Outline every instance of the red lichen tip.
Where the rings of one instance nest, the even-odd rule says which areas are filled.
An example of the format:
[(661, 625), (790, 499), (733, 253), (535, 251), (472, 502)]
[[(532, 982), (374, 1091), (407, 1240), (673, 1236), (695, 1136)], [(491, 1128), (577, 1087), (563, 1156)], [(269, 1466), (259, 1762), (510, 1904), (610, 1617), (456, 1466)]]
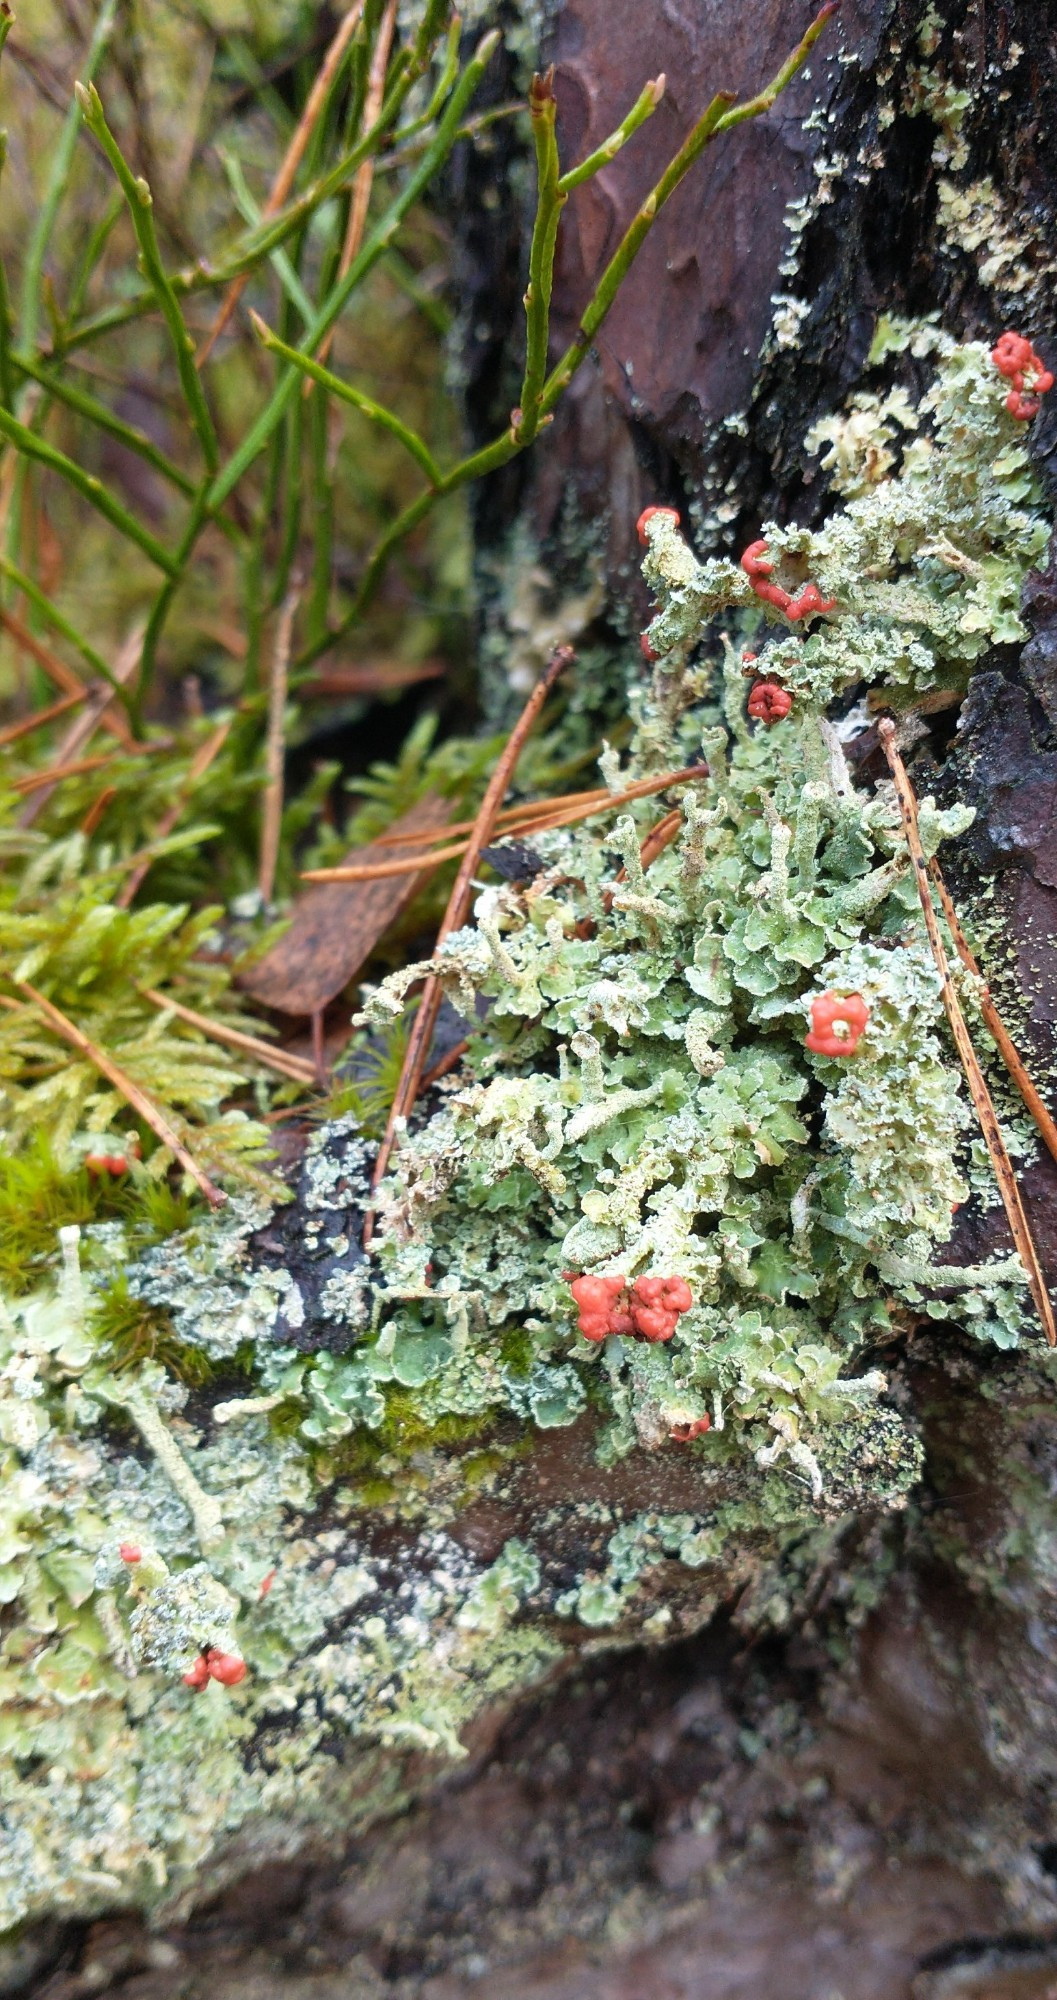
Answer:
[(1005, 401), (1006, 407), (1017, 421), (1028, 421), (1038, 414), (1041, 396), (1054, 386), (1054, 373), (1047, 369), (1027, 338), (1007, 329), (999, 338), (991, 357), (997, 369), (1012, 385)]
[(213, 1647), (205, 1647), (188, 1671), (182, 1677), (185, 1685), (200, 1691), (210, 1679), (228, 1687), (238, 1685), (247, 1675), (247, 1665), (240, 1655), (221, 1652)]
[(778, 584), (770, 581), (773, 565), (765, 539), (758, 539), (747, 547), (739, 561), (757, 597), (777, 609), (793, 623), (803, 618), (828, 612), (836, 608), (836, 600), (823, 600), (817, 584), (807, 582), (796, 597)]
[(786, 717), (792, 708), (792, 695), (775, 681), (756, 681), (750, 692), (747, 705), (749, 716), (762, 721), (769, 727)]
[(646, 531), (648, 522), (656, 516), (666, 516), (672, 520), (675, 526), (679, 526), (681, 517), (678, 511), (671, 507), (656, 505), (652, 505), (645, 508), (638, 518), (636, 526), (638, 537), (642, 545), (648, 546), (648, 539)]
[(129, 1542), (122, 1542), (119, 1546), (118, 1554), (122, 1562), (131, 1565), (138, 1564), (142, 1559), (142, 1552), (139, 1546)]
[(640, 648), (644, 661), (648, 664), (654, 663), (659, 657), (652, 645), (647, 632), (643, 631), (640, 635)]
[(711, 1427), (711, 1418), (707, 1414), (695, 1419), (673, 1424), (669, 1431), (670, 1438), (681, 1443), (687, 1443), (708, 1432)]
[(859, 993), (843, 996), (831, 991), (811, 999), (812, 1028), (805, 1039), (805, 1046), (816, 1053), (840, 1057), (853, 1054), (869, 1020), (870, 1009)]
[(206, 1657), (206, 1668), (209, 1677), (225, 1686), (236, 1686), (246, 1677), (247, 1669), (245, 1661), (239, 1655), (223, 1653), (210, 1649)]
[(264, 1577), (259, 1588), (259, 1601), (263, 1601), (269, 1594), (274, 1584), (278, 1571), (273, 1567)]
[(627, 1279), (615, 1276), (593, 1276), (589, 1274), (571, 1280), (570, 1288), (579, 1310), (578, 1326), (582, 1336), (592, 1342), (599, 1342), (611, 1335), (621, 1335), (653, 1342), (667, 1341), (675, 1334), (678, 1317), (692, 1305), (691, 1289), (684, 1278), (642, 1277), (636, 1280), (628, 1294)]

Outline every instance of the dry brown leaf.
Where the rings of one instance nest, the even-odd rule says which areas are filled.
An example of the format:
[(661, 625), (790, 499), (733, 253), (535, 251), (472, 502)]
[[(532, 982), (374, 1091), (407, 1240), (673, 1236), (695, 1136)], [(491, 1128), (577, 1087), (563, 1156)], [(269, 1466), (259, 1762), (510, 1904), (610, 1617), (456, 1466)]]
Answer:
[[(326, 1006), (350, 982), (391, 923), (409, 903), (436, 864), (430, 858), (417, 873), (362, 882), (315, 884), (296, 899), (290, 928), (259, 962), (239, 977), (239, 986), (261, 1004), (303, 1018)], [(429, 793), (393, 823), (392, 832), (425, 833), (444, 823), (448, 811), (445, 801)], [(383, 839), (354, 851), (355, 860), (384, 861), (391, 853)]]

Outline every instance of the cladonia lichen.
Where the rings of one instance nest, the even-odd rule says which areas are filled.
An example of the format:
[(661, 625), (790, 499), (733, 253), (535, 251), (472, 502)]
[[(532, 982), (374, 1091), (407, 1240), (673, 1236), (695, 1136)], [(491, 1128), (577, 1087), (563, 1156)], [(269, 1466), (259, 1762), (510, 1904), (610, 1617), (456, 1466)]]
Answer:
[[(985, 648), (1021, 636), (1018, 589), (1046, 536), (1023, 440), (984, 347), (887, 323), (874, 344), (878, 368), (908, 348), (936, 374), (916, 403), (903, 383), (878, 377), (814, 435), (839, 502), (819, 530), (759, 525), (779, 598), (799, 604), (810, 582), (833, 607), (796, 626), (733, 562), (698, 560), (669, 514), (646, 524), (653, 677), (632, 689), (627, 752), (602, 759), (608, 786), (702, 762), (693, 777), (608, 818), (533, 836), (534, 874), (481, 888), (473, 924), (449, 937), (431, 965), (469, 1025), (464, 1063), (416, 1108), (380, 1190), (371, 1258), (359, 1250), (368, 1154), (349, 1117), (315, 1134), (303, 1171), (297, 1256), (267, 1198), (246, 1198), (130, 1263), (127, 1286), (166, 1337), (119, 1354), (109, 1329), (104, 1259), (80, 1269), (76, 1232), (66, 1240), (63, 1276), (0, 1316), (0, 1596), (5, 1608), (0, 1694), (5, 1800), (0, 1926), (38, 1911), (181, 1904), (217, 1878), (225, 1852), (281, 1851), (328, 1814), (347, 1826), (400, 1795), (403, 1752), (449, 1759), (481, 1704), (539, 1676), (572, 1645), (689, 1628), (790, 1540), (854, 1512), (901, 1508), (920, 1470), (917, 1438), (891, 1399), (877, 1351), (921, 1315), (952, 1319), (1008, 1346), (1027, 1322), (1019, 1266), (947, 1262), (953, 1210), (980, 1182), (971, 1121), (890, 786), (857, 783), (845, 752), (872, 694), (899, 705), (958, 691)], [(517, 1483), (524, 1456), (561, 1450), (564, 1431), (611, 1498), (536, 1501)], [(856, 994), (867, 1017), (847, 1054), (808, 1048), (813, 1000)], [(589, 1340), (579, 1329), (571, 1279), (608, 1276), (620, 1330)], [(748, 721), (741, 647), (792, 702), (773, 727)], [(964, 830), (971, 815), (922, 799), (926, 853)], [(407, 972), (366, 995), (365, 1022), (390, 1024), (406, 1004)], [(627, 1290), (655, 1277), (681, 1282), (668, 1324)], [(619, 1499), (619, 1476), (643, 1465), (657, 1505)], [(484, 1490), (488, 1517), (462, 1537), (459, 1513)], [(194, 1664), (214, 1657), (247, 1669), (225, 1685)], [(110, 1264), (122, 1267), (120, 1224), (109, 1224)], [(678, 803), (664, 843), (642, 843)], [(962, 1003), (974, 1015), (975, 983), (959, 972)]]

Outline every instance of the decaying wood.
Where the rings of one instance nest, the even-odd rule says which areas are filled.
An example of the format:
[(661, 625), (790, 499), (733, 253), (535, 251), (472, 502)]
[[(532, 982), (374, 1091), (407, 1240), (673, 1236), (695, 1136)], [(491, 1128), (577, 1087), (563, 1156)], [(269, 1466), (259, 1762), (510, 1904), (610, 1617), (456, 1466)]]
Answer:
[(896, 788), (908, 850), (914, 866), (928, 938), (940, 978), (944, 1006), (994, 1171), (1014, 1242), (1026, 1270), (1032, 1294), (1050, 1346), (1057, 1346), (1057, 1331), (1045, 1281), (1018, 1186), (991, 1098), (956, 995), (931, 896), (929, 871), (921, 843), (915, 794), (895, 742), (896, 726), (888, 717), (879, 723), (878, 734)]

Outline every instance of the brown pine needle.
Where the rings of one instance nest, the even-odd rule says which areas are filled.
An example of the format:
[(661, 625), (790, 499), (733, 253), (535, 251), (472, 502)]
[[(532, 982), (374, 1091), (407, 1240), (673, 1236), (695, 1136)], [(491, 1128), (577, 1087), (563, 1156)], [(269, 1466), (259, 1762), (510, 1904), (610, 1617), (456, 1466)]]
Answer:
[(928, 867), (920, 840), (915, 795), (895, 742), (896, 725), (887, 717), (878, 723), (878, 735), (893, 778), (900, 806), (906, 843), (915, 869), (919, 894), (931, 950), (940, 976), (944, 1006), (995, 1174), (1017, 1251), (1025, 1267), (1033, 1297), (1050, 1346), (1057, 1346), (1057, 1327), (1021, 1195), (993, 1105), (954, 988), (931, 896)]
[(263, 796), (258, 884), (261, 899), (266, 904), (271, 903), (279, 851), (284, 792), (285, 721), (289, 666), (294, 622), (300, 597), (300, 584), (287, 593), (281, 608), (276, 630), (269, 683), (268, 718), (265, 757), (266, 782)]
[[(573, 824), (623, 806), (676, 784), (700, 780), (708, 775), (703, 763), (636, 782), (621, 793), (614, 794), (604, 790), (587, 795), (582, 805), (567, 807), (563, 799), (536, 802), (523, 818), (494, 830), (489, 839), (497, 832), (525, 837)], [(381, 863), (359, 864), (305, 872), (302, 879), (313, 881), (338, 881), (351, 882), (411, 872), (427, 861), (432, 865), (467, 853), (467, 842), (459, 841), (447, 846)], [(391, 844), (397, 845), (398, 835)]]
[[(373, 54), (364, 106), (362, 131), (365, 138), (376, 124), (381, 110), (399, 0), (389, 0), (379, 27)], [(344, 278), (361, 247), (373, 183), (375, 162), (373, 156), (363, 161), (354, 178), (352, 201), (338, 271), (338, 281)], [(318, 359), (323, 365), (327, 361), (334, 333), (332, 328), (318, 350)]]
[(0, 746), (4, 746), (38, 729), (46, 726), (83, 700), (87, 691), (82, 689), (64, 694), (57, 702), (0, 729)]
[(659, 821), (647, 835), (641, 846), (640, 853), (641, 866), (647, 871), (652, 864), (673, 842), (677, 838), (683, 827), (683, 815), (681, 809), (675, 808)]
[(58, 1036), (90, 1062), (125, 1099), (132, 1108), (152, 1129), (162, 1144), (170, 1150), (213, 1207), (225, 1204), (227, 1197), (209, 1179), (190, 1153), (153, 1099), (51, 1002), (27, 981), (15, 979), (11, 982), (30, 1000)]
[[(437, 936), (436, 947), (464, 923), (469, 910), (474, 875), (482, 850), (493, 836), (496, 818), (525, 742), (553, 685), (574, 656), (570, 646), (558, 646), (533, 690), (501, 754), (488, 785), (477, 816), (477, 820), (453, 886)], [(387, 1170), (399, 1123), (406, 1118), (416, 1099), (443, 994), (441, 983), (434, 973), (426, 979), (409, 1038), (386, 1129), (375, 1160), (371, 1183), (372, 1193), (377, 1189)], [(373, 1234), (375, 1212), (372, 1206), (364, 1217), (363, 1246), (368, 1248)]]
[[(192, 761), (178, 799), (164, 813), (154, 836), (155, 842), (162, 842), (171, 834), (186, 808), (195, 785), (208, 769), (224, 745), (232, 725), (228, 717), (199, 749)], [(132, 858), (132, 872), (115, 901), (118, 908), (129, 908), (154, 859), (153, 852), (148, 851)]]
[(310, 1084), (316, 1080), (314, 1064), (273, 1046), (250, 1034), (217, 1021), (156, 990), (143, 988), (144, 997), (157, 1007), (168, 1011), (197, 1028), (215, 1042), (228, 1045), (251, 1055), (256, 1060), (294, 1081)]
[[(145, 754), (151, 747), (137, 742), (131, 735), (123, 716), (118, 722), (119, 711), (115, 711), (116, 691), (109, 683), (87, 689), (81, 711), (60, 741), (50, 773), (37, 774), (32, 788), (26, 783), (24, 790), (35, 789), (35, 796), (29, 799), (19, 815), (19, 826), (30, 827), (48, 802), (55, 785), (65, 776), (74, 775), (73, 766), (100, 726), (109, 729), (129, 754)], [(116, 682), (124, 684), (131, 678), (138, 665), (142, 650), (143, 630), (141, 626), (130, 634), (115, 660), (113, 671)], [(81, 769), (93, 769), (92, 761), (85, 761)], [(96, 764), (108, 761), (104, 758), (96, 760)]]
[(960, 959), (983, 983), (980, 997), (981, 1013), (1011, 1076), (1052, 1157), (1057, 1161), (1057, 1125), (1041, 1099), (999, 1014), (978, 963), (964, 936), (951, 898), (941, 874), (937, 860), (933, 858), (929, 865), (929, 872), (937, 890), (947, 923)]
[(12, 781), (12, 790), (23, 796), (28, 796), (44, 788), (54, 788), (65, 779), (90, 773), (109, 764), (113, 753), (104, 753), (51, 766)]
[[(15, 614), (0, 606), (0, 624), (33, 659), (52, 682), (64, 694), (83, 701), (88, 695), (89, 689), (81, 677), (24, 625)], [(134, 740), (123, 713), (119, 710), (100, 715), (100, 724), (127, 747)]]
[[(300, 119), (261, 212), (261, 221), (269, 219), (281, 209), (289, 194), (315, 124), (323, 109), (331, 86), (362, 13), (363, 0), (354, 0), (341, 22), (327, 49), (323, 63), (310, 92)], [(224, 297), (216, 319), (196, 359), (196, 367), (201, 368), (230, 321), (251, 274), (245, 271), (235, 278)]]
[[(511, 830), (515, 824), (527, 819), (534, 820), (553, 810), (565, 808), (595, 800), (604, 801), (611, 796), (606, 787), (594, 787), (589, 790), (559, 795), (553, 798), (524, 801), (505, 809), (496, 816), (496, 838), (500, 829)], [(432, 834), (396, 833), (387, 832), (376, 837), (390, 846), (417, 844), (422, 845), (430, 841), (447, 841), (454, 835), (471, 832), (476, 821), (471, 818), (461, 821), (447, 823)]]
[(79, 830), (87, 839), (95, 832), (109, 806), (117, 795), (117, 786), (107, 786), (99, 794), (82, 819)]

